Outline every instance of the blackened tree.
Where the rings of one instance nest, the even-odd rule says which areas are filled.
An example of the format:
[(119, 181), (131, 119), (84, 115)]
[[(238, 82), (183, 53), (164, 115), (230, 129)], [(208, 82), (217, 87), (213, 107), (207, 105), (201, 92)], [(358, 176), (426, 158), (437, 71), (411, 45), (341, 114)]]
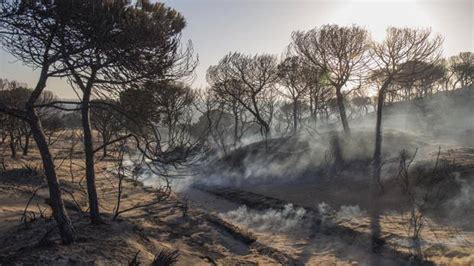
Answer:
[[(406, 84), (415, 82), (431, 74), (430, 71), (432, 64), (437, 62), (440, 56), (440, 48), (443, 41), (440, 36), (432, 36), (431, 31), (427, 29), (395, 28), (388, 28), (386, 37), (384, 41), (379, 43), (374, 43), (372, 48), (374, 64), (374, 69), (372, 78), (378, 85), (378, 90), (376, 114), (375, 147), (373, 157), (372, 190), (375, 198), (378, 194), (378, 186), (380, 182), (381, 165), (382, 131), (382, 121), (383, 107), (386, 93), (398, 83)], [(379, 212), (379, 208), (375, 205), (371, 210), (373, 245), (374, 251), (379, 251), (380, 247), (378, 240), (380, 235)], [(374, 205), (378, 200), (374, 199)]]
[(370, 37), (368, 31), (362, 28), (357, 26), (324, 25), (305, 32), (299, 31), (292, 33), (292, 41), (291, 45), (297, 54), (305, 58), (315, 69), (319, 69), (327, 75), (327, 80), (334, 89), (341, 122), (345, 133), (350, 135), (350, 129), (344, 103), (344, 95), (342, 91), (345, 86), (352, 81), (362, 76), (366, 69), (369, 58), (368, 54), (370, 46)]

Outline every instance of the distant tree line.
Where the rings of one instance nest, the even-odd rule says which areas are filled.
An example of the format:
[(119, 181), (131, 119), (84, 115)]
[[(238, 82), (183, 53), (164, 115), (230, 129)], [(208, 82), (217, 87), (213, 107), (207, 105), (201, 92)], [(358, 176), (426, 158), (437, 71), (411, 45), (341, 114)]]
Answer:
[[(28, 155), (30, 148), (32, 133), (31, 129), (25, 121), (14, 116), (11, 116), (0, 113), (0, 138), (2, 143), (8, 142), (12, 158), (16, 158), (18, 149), (19, 151), (20, 149), (23, 155)], [(65, 127), (63, 116), (58, 110), (47, 108), (42, 108), (37, 110), (42, 122), (48, 144), (52, 144), (57, 138), (61, 129)], [(11, 104), (8, 105), (21, 108), (26, 102), (32, 90), (24, 87), (18, 87), (14, 86), (1, 89), (0, 92), (0, 98)], [(49, 91), (44, 91), (40, 96), (38, 100), (39, 103), (44, 104), (52, 101), (57, 98)]]

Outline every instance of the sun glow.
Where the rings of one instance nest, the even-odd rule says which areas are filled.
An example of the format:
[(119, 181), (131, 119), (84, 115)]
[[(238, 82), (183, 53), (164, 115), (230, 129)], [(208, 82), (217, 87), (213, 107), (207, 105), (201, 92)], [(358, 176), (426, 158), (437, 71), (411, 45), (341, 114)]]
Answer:
[(399, 1), (391, 1), (387, 0), (375, 1), (353, 0), (349, 2), (341, 5), (330, 17), (330, 22), (341, 24), (357, 24), (366, 27), (371, 33), (373, 38), (378, 41), (383, 40), (385, 33), (387, 27), (391, 26), (404, 27), (402, 26), (417, 27), (430, 27), (433, 23), (433, 22), (428, 12), (421, 7), (416, 1), (405, 0)]

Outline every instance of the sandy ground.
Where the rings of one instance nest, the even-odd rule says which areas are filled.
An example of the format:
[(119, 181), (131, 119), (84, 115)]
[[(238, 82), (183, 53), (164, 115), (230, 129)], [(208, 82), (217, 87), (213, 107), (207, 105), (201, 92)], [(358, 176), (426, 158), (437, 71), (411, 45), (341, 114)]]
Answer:
[[(180, 203), (175, 195), (161, 203), (122, 214), (115, 222), (111, 219), (116, 202), (118, 181), (107, 171), (112, 163), (107, 160), (98, 160), (96, 167), (97, 173), (97, 185), (101, 209), (106, 223), (98, 226), (90, 225), (87, 216), (87, 206), (83, 165), (80, 152), (76, 151), (72, 160), (66, 159), (67, 145), (55, 143), (52, 147), (62, 185), (71, 194), (65, 193), (64, 198), (78, 237), (77, 243), (67, 246), (62, 245), (55, 229), (48, 233), (54, 226), (49, 207), (45, 202), (48, 197), (47, 189), (43, 188), (37, 189), (45, 184), (43, 177), (25, 168), (37, 169), (41, 163), (38, 153), (33, 149), (27, 157), (19, 155), (17, 159), (6, 158), (7, 171), (0, 173), (0, 265), (20, 264), (51, 265), (128, 265), (136, 255), (141, 265), (148, 265), (161, 250), (180, 250), (177, 265), (250, 265), (254, 264), (271, 265), (279, 265), (274, 259), (261, 254), (208, 219), (208, 215), (197, 208), (190, 208), (187, 217), (183, 217), (181, 209), (177, 207)], [(141, 203), (154, 201), (150, 189), (131, 181), (125, 181), (122, 209)], [(21, 221), (27, 203), (36, 189), (37, 193), (32, 199), (27, 209), (28, 223)], [(84, 212), (78, 210), (74, 202), (75, 200)]]
[[(308, 265), (366, 265), (373, 259), (369, 251), (363, 248), (352, 245), (337, 237), (320, 234), (310, 235), (307, 224), (300, 224), (285, 231), (271, 230), (275, 228), (263, 229), (258, 228), (263, 224), (240, 224), (234, 220), (230, 219), (225, 219), (225, 214), (240, 207), (241, 205), (194, 188), (189, 188), (181, 193), (190, 199), (192, 205), (201, 207), (210, 212), (218, 214), (226, 220), (250, 231), (263, 243), (273, 248), (283, 251), (303, 264)], [(399, 261), (381, 258), (380, 262), (386, 265), (401, 265)]]

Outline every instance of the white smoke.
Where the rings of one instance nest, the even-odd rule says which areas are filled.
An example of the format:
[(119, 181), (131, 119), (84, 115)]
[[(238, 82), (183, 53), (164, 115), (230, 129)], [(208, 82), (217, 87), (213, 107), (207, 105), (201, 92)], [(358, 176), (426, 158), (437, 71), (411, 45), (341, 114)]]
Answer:
[(467, 180), (460, 178), (460, 174), (457, 172), (455, 172), (455, 181), (459, 184), (460, 188), (460, 193), (453, 199), (452, 200), (452, 204), (456, 207), (472, 206), (472, 204), (474, 201), (474, 188)]
[(324, 202), (322, 202), (318, 205), (318, 209), (321, 216), (323, 225), (332, 225), (343, 220), (348, 220), (363, 217), (366, 213), (362, 211), (358, 205), (352, 205), (344, 206), (346, 205), (341, 206), (339, 210), (337, 211), (328, 204)]
[(336, 219), (341, 220), (345, 219), (345, 220), (362, 217), (364, 214), (364, 213), (360, 208), (358, 205), (348, 206), (343, 206), (345, 205), (341, 206), (339, 211), (336, 214)]
[(263, 211), (258, 211), (249, 209), (244, 205), (236, 209), (220, 215), (224, 219), (229, 220), (233, 222), (253, 229), (257, 231), (285, 232), (299, 228), (304, 227), (302, 222), (306, 212), (303, 208), (294, 208), (292, 204), (286, 204), (283, 210), (270, 209)]

